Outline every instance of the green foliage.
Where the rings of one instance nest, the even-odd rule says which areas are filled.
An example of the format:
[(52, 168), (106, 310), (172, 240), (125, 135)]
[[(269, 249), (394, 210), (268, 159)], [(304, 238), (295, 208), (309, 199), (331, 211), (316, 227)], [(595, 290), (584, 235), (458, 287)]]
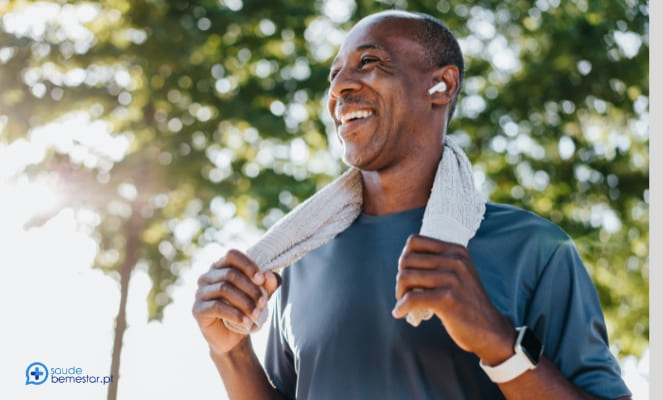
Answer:
[(492, 200), (528, 208), (562, 226), (574, 239), (598, 289), (616, 352), (639, 355), (648, 342), (648, 8), (646, 0), (506, 1), (339, 1), (347, 6), (326, 7), (326, 2), (190, 1), (151, 1), (105, 0), (94, 4), (75, 1), (51, 3), (58, 14), (93, 15), (79, 24), (89, 33), (75, 38), (65, 26), (51, 21), (42, 35), (17, 29), (10, 16), (32, 6), (32, 2), (0, 3), (0, 63), (0, 144), (8, 145), (22, 138), (34, 141), (35, 129), (79, 109), (93, 120), (108, 121), (110, 134), (131, 144), (123, 157), (113, 158), (98, 151), (82, 161), (73, 151), (53, 146), (25, 171), (34, 178), (56, 174), (61, 192), (70, 194), (59, 207), (87, 208), (98, 214), (101, 222), (93, 228), (100, 247), (96, 266), (116, 276), (126, 255), (128, 232), (139, 232), (139, 264), (147, 269), (154, 285), (148, 299), (150, 318), (158, 318), (169, 301), (168, 290), (197, 248), (216, 240), (236, 216), (262, 229), (337, 175), (343, 169), (333, 151), (335, 138), (325, 113), (326, 76), (343, 32), (368, 13), (389, 8), (403, 8), (437, 15), (458, 35), (466, 57), (466, 78), (457, 114), (449, 129), (466, 149)]

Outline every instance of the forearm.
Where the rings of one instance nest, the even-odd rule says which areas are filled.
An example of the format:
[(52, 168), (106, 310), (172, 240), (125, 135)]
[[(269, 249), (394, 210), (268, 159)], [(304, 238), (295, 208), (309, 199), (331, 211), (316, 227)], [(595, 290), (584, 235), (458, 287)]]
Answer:
[(247, 400), (266, 399), (284, 399), (282, 395), (271, 385), (253, 349), (248, 335), (232, 350), (225, 354), (218, 354), (211, 352), (211, 357), (223, 381), (230, 399), (234, 400), (249, 399)]
[[(589, 393), (576, 386), (563, 376), (559, 370), (549, 359), (542, 355), (535, 369), (529, 370), (509, 381), (497, 384), (507, 400), (515, 400), (534, 399), (541, 400), (565, 399), (572, 400), (604, 400)], [(515, 338), (513, 333), (509, 333), (513, 328), (509, 326), (505, 328), (505, 334), (498, 336), (502, 339), (493, 341), (492, 345), (487, 348), (491, 351), (482, 352), (484, 363), (491, 366), (501, 364), (514, 355), (513, 345)], [(631, 397), (622, 397), (616, 400), (627, 400)]]
[[(548, 359), (542, 357), (536, 369), (527, 372), (515, 379), (498, 385), (507, 400), (516, 400), (537, 398), (537, 400), (556, 399), (583, 400), (602, 400), (582, 390), (570, 383)], [(619, 400), (627, 400), (631, 397), (623, 397)]]

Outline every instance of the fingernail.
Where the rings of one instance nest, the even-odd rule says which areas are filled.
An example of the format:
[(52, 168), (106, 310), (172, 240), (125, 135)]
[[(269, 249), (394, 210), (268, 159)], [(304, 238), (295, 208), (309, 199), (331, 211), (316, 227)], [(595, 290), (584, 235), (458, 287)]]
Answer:
[(264, 307), (267, 303), (267, 300), (265, 296), (263, 295), (258, 301), (257, 306), (260, 308)]
[(252, 316), (254, 320), (258, 318), (259, 317), (261, 313), (261, 309), (259, 308), (255, 308), (252, 313)]
[(246, 327), (248, 327), (251, 322), (251, 321), (248, 317), (244, 316), (242, 319), (242, 325)]
[(255, 274), (253, 279), (256, 284), (261, 285), (263, 284), (265, 279), (263, 274), (260, 272), (258, 272)]

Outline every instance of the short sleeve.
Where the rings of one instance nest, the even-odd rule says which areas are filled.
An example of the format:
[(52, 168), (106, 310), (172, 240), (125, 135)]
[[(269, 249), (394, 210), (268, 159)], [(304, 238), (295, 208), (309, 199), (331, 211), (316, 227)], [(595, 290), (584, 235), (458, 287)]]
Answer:
[(577, 386), (594, 395), (609, 399), (630, 395), (629, 390), (621, 379), (619, 364), (609, 349), (606, 329), (602, 311), (596, 290), (572, 241), (569, 239), (562, 242), (552, 255), (542, 272), (527, 311), (525, 323), (533, 329), (542, 340), (544, 347), (544, 355), (553, 362), (564, 376)]
[(297, 375), (295, 370), (292, 352), (283, 333), (281, 322), (283, 319), (283, 309), (281, 306), (281, 288), (277, 291), (270, 325), (266, 349), (265, 360), (265, 369), (270, 380), (279, 392), (289, 399), (294, 399), (296, 390)]

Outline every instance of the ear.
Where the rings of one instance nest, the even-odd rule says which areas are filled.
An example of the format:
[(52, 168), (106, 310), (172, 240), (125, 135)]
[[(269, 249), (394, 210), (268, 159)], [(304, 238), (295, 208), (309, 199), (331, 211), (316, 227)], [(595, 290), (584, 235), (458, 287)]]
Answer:
[[(459, 73), (458, 68), (454, 65), (448, 65), (436, 69), (432, 72), (430, 86), (432, 89), (436, 84), (446, 88), (443, 90), (437, 90), (430, 94), (430, 100), (433, 105), (445, 105), (451, 103), (459, 89)], [(443, 81), (444, 85), (440, 85)]]

